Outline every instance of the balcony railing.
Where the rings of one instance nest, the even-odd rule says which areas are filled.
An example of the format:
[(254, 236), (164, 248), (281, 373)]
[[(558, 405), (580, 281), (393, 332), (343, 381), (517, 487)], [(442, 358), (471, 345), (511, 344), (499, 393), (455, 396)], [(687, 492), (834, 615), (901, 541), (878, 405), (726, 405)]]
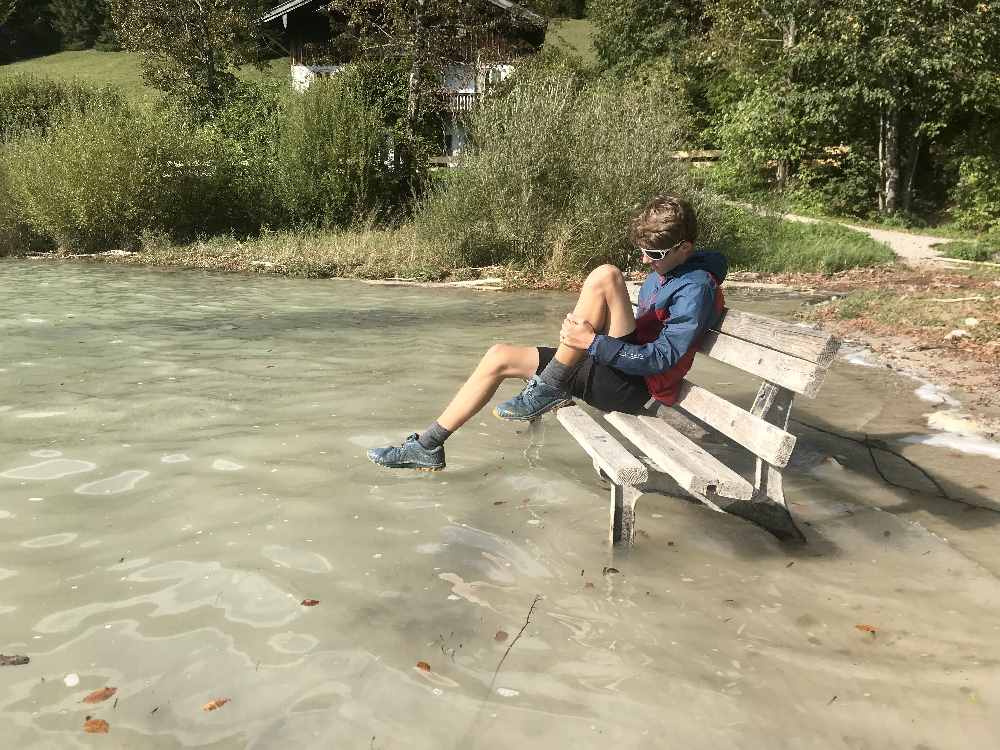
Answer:
[(444, 92), (443, 96), (446, 110), (453, 112), (470, 112), (475, 108), (481, 98), (482, 94), (477, 92)]

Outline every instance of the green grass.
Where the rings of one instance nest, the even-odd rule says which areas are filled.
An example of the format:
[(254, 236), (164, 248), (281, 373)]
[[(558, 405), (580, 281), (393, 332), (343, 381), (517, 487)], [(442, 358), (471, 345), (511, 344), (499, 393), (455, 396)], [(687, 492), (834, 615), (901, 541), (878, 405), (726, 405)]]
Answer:
[(958, 240), (935, 246), (945, 257), (981, 262), (997, 262), (1000, 257), (1000, 244), (986, 240), (976, 241), (968, 241)]
[(834, 273), (851, 268), (895, 263), (895, 255), (885, 244), (875, 241), (863, 233), (834, 224), (811, 224), (781, 221), (773, 225), (763, 224), (764, 230), (756, 230), (748, 224), (741, 248), (724, 248), (734, 269), (773, 273), (790, 272), (805, 272)]
[[(119, 87), (127, 98), (134, 102), (152, 102), (158, 100), (161, 94), (145, 85), (141, 76), (137, 56), (127, 52), (102, 52), (94, 50), (62, 52), (0, 66), (0, 76), (24, 74), (64, 81), (76, 80), (103, 85), (110, 84)], [(268, 69), (262, 72), (245, 65), (240, 74), (247, 79), (261, 79), (271, 77), (287, 77), (289, 65), (287, 57), (270, 61)]]
[(588, 19), (553, 19), (550, 23), (547, 33), (545, 43), (546, 47), (553, 47), (572, 54), (580, 58), (588, 65), (596, 63), (597, 59), (593, 44), (594, 24)]

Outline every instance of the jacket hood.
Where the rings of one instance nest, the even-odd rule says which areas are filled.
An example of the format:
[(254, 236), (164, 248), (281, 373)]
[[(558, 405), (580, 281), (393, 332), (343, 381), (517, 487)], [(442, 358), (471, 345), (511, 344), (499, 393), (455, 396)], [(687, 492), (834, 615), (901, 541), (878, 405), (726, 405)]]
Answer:
[(686, 262), (669, 272), (667, 276), (679, 276), (695, 270), (703, 270), (712, 274), (720, 285), (724, 280), (728, 270), (728, 260), (723, 254), (716, 252), (709, 252), (697, 251)]

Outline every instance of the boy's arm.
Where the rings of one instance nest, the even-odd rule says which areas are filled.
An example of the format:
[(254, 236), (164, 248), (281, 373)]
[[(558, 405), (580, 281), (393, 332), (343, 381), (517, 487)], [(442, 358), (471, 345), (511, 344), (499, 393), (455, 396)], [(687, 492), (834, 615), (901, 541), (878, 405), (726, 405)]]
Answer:
[(714, 281), (702, 283), (687, 283), (677, 291), (670, 307), (668, 319), (656, 340), (647, 344), (628, 344), (618, 339), (604, 335), (597, 335), (587, 351), (597, 361), (628, 374), (645, 376), (663, 373), (675, 365), (700, 338), (713, 321), (714, 316), (716, 287)]

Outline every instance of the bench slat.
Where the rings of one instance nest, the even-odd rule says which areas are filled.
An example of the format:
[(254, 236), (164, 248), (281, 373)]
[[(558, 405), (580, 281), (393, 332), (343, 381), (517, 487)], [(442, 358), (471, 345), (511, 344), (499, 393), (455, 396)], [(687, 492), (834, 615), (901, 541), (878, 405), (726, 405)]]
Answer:
[(557, 419), (570, 434), (584, 449), (601, 470), (618, 485), (636, 485), (648, 481), (648, 470), (645, 464), (633, 456), (613, 437), (580, 407), (571, 406), (558, 409), (556, 413)]
[(708, 495), (711, 487), (719, 495), (729, 498), (750, 500), (754, 491), (752, 484), (662, 420), (652, 417), (636, 416), (615, 412), (605, 415), (606, 419), (643, 452), (665, 473), (670, 475), (685, 490), (701, 496)]
[(841, 342), (831, 334), (763, 316), (726, 308), (719, 323), (713, 329), (744, 340), (825, 366), (833, 362)]
[(823, 366), (710, 329), (701, 342), (700, 351), (715, 359), (757, 376), (810, 398), (817, 394), (825, 378), (827, 367)]
[(746, 448), (768, 463), (778, 467), (786, 466), (794, 448), (795, 436), (705, 389), (684, 380), (676, 405)]

